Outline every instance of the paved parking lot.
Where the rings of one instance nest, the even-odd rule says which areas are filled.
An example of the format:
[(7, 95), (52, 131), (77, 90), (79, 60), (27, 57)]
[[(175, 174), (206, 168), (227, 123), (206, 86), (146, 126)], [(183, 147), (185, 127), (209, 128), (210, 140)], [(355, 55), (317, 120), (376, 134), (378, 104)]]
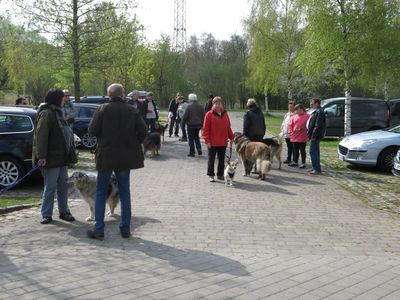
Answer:
[[(127, 240), (121, 238), (118, 229), (118, 218), (108, 218), (106, 224), (106, 236), (104, 241), (87, 240), (85, 234), (90, 224), (84, 221), (87, 214), (87, 206), (78, 199), (72, 201), (72, 211), (77, 221), (71, 224), (57, 219), (50, 225), (39, 225), (40, 214), (37, 208), (10, 214), (7, 220), (0, 223), (0, 299), (246, 299), (400, 299), (400, 216), (370, 208), (341, 188), (328, 176), (310, 177), (304, 171), (288, 169), (276, 170), (276, 163), (265, 182), (241, 176), (242, 166), (238, 169), (235, 188), (226, 188), (222, 182), (209, 183), (206, 174), (206, 156), (187, 158), (188, 146), (174, 138), (167, 137), (159, 158), (145, 160), (145, 168), (132, 172), (133, 214), (133, 236)], [(232, 122), (235, 129), (240, 129), (240, 118), (233, 114)]]

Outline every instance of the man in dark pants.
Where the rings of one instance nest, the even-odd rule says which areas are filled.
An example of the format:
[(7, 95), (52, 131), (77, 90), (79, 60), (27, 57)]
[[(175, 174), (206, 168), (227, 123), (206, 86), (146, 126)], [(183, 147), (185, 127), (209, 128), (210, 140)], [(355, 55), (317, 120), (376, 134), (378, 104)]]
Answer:
[(325, 114), (323, 110), (320, 105), (320, 99), (313, 98), (310, 102), (310, 107), (315, 109), (311, 116), (309, 123), (308, 130), (307, 134), (310, 141), (310, 147), (309, 151), (312, 165), (312, 170), (308, 173), (311, 175), (318, 175), (322, 173), (320, 162), (320, 143), (321, 139), (325, 136), (326, 130), (326, 119)]
[[(178, 91), (175, 98), (170, 101), (168, 109), (168, 116), (170, 121), (169, 128), (169, 137), (171, 137), (174, 131), (174, 133), (175, 137), (178, 137), (179, 129), (180, 123), (179, 125), (179, 120), (177, 114), (178, 107), (180, 102), (179, 101), (183, 98), (179, 92)], [(175, 130), (174, 130), (174, 126), (175, 126)]]
[(141, 145), (146, 136), (147, 130), (146, 124), (136, 109), (124, 101), (124, 88), (119, 84), (113, 84), (108, 87), (107, 91), (110, 101), (98, 107), (89, 126), (89, 132), (97, 137), (96, 164), (96, 168), (98, 172), (96, 186), (95, 215), (95, 223), (93, 228), (87, 232), (87, 237), (95, 239), (103, 239), (105, 225), (104, 221), (105, 207), (110, 178), (114, 171), (118, 182), (118, 188), (121, 205), (121, 218), (119, 227), (120, 233), (123, 238), (130, 237), (131, 211), (130, 170), (144, 167), (144, 157)]
[(256, 103), (255, 99), (250, 98), (247, 102), (247, 106), (248, 110), (246, 112), (244, 116), (243, 125), (243, 134), (247, 137), (252, 141), (262, 142), (265, 132), (266, 128), (264, 116), (261, 110)]
[(195, 156), (195, 144), (198, 154), (198, 155), (202, 155), (202, 151), (199, 136), (199, 132), (202, 127), (203, 122), (205, 114), (204, 109), (201, 105), (197, 103), (197, 95), (192, 93), (188, 97), (190, 102), (186, 109), (184, 114), (182, 118), (182, 122), (186, 123), (188, 132), (189, 144), (189, 148), (190, 148), (188, 156), (193, 157)]

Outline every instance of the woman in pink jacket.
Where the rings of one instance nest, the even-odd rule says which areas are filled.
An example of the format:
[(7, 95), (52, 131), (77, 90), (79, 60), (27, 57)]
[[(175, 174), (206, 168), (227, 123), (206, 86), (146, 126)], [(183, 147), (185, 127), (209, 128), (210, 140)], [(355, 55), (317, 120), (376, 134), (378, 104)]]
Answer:
[(295, 114), (291, 118), (288, 129), (288, 133), (290, 134), (290, 140), (293, 144), (293, 162), (288, 165), (294, 167), (298, 167), (299, 151), (301, 154), (302, 163), (298, 168), (304, 168), (306, 167), (305, 163), (306, 159), (306, 153), (305, 149), (308, 138), (307, 133), (307, 123), (309, 116), (306, 111), (304, 106), (301, 104), (297, 104), (295, 107)]

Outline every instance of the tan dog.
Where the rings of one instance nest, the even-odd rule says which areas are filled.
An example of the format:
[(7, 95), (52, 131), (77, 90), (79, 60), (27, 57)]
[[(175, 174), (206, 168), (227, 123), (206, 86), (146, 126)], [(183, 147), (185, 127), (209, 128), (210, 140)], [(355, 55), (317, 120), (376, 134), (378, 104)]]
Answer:
[(251, 170), (254, 164), (256, 164), (256, 167), (259, 173), (259, 178), (265, 181), (266, 175), (271, 169), (271, 151), (270, 147), (265, 144), (261, 142), (255, 142), (251, 141), (245, 136), (239, 132), (234, 132), (234, 142), (236, 146), (236, 150), (240, 157), (244, 167), (245, 171), (244, 176), (250, 176)]
[(282, 162), (281, 160), (282, 146), (283, 140), (283, 136), (281, 132), (277, 137), (268, 138), (264, 138), (263, 141), (263, 143), (269, 146), (271, 150), (271, 164), (273, 161), (274, 156), (278, 161), (279, 165), (278, 164), (278, 169), (281, 169)]

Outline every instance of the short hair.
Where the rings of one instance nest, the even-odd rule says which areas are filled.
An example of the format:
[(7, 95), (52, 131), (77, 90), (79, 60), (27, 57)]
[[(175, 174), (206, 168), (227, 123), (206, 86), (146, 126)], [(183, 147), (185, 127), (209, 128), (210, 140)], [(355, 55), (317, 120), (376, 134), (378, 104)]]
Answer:
[(70, 91), (67, 89), (65, 89), (61, 90), (63, 91), (65, 97), (66, 95), (70, 96)]
[(115, 84), (111, 84), (107, 89), (107, 93), (110, 99), (111, 98), (123, 98), (124, 96), (124, 89), (122, 85), (117, 83), (113, 83)]
[(147, 94), (147, 96), (154, 96), (154, 93), (151, 91), (150, 90)]
[(320, 101), (321, 103), (320, 99), (316, 98), (312, 98), (310, 101), (310, 102), (313, 101), (315, 102), (313, 103), (316, 103), (320, 105)]
[(305, 113), (306, 110), (303, 104), (298, 104), (295, 106), (295, 110), (300, 110), (300, 109), (304, 111)]
[(296, 102), (293, 100), (291, 100), (287, 103), (289, 104), (296, 105)]
[(20, 97), (16, 99), (15, 104), (16, 105), (22, 105), (22, 102), (27, 99), (23, 97)]
[(213, 104), (217, 103), (218, 102), (223, 103), (223, 101), (221, 97), (219, 96), (217, 96), (213, 98), (212, 103)]
[(197, 95), (193, 93), (189, 94), (188, 97), (189, 101), (193, 101), (191, 102), (196, 101), (197, 101)]
[(64, 96), (64, 92), (60, 89), (55, 88), (51, 88), (45, 97), (45, 103), (52, 104), (56, 106), (60, 107)]

